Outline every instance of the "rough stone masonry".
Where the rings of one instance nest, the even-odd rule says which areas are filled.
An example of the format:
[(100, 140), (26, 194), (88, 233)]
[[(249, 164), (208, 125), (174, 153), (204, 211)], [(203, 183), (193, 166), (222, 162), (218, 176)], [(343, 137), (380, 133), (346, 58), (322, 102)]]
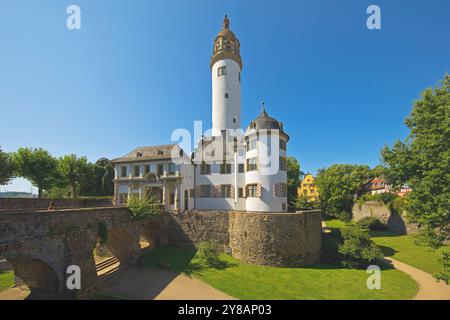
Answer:
[[(230, 249), (233, 256), (248, 263), (282, 267), (298, 267), (318, 262), (321, 254), (321, 211), (309, 211), (294, 213), (269, 213), (222, 211), (191, 211), (177, 214), (165, 213), (138, 221), (132, 219), (127, 207), (105, 207), (99, 208), (61, 210), (56, 211), (0, 212), (0, 257), (9, 260), (16, 274), (30, 287), (32, 293), (51, 295), (66, 295), (70, 297), (85, 297), (98, 281), (93, 253), (99, 237), (99, 225), (103, 224), (107, 230), (107, 239), (106, 246), (123, 265), (133, 265), (142, 253), (139, 243), (142, 236), (154, 246), (167, 245), (182, 247), (194, 247), (202, 241), (213, 241)], [(79, 265), (82, 275), (82, 290), (74, 293), (65, 288), (67, 276), (66, 270), (69, 265)]]

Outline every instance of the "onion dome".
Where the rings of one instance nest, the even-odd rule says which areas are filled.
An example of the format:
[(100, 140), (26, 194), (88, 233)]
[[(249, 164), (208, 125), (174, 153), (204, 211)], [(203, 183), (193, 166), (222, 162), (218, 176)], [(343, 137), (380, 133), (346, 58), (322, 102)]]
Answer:
[(236, 36), (230, 29), (230, 21), (226, 14), (223, 23), (223, 28), (218, 34), (214, 41), (213, 56), (212, 54), (210, 66), (212, 70), (214, 63), (220, 60), (226, 59), (230, 59), (236, 61), (240, 66), (242, 70), (243, 65), (242, 60), (240, 54), (240, 43)]

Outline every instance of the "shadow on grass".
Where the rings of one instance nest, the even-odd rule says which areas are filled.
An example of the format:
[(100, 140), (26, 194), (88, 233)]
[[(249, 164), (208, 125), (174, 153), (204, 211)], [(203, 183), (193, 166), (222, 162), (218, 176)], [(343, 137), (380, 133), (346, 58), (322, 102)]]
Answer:
[(402, 236), (389, 231), (370, 231), (369, 234), (371, 238), (384, 237), (397, 237)]
[(156, 268), (169, 269), (190, 276), (195, 273), (199, 273), (207, 269), (223, 270), (232, 267), (236, 267), (237, 264), (222, 260), (220, 258), (207, 261), (203, 259), (194, 259), (197, 253), (195, 249), (191, 249), (170, 247), (159, 247), (152, 251), (143, 255), (138, 261), (137, 266), (145, 268), (152, 267)]
[(398, 251), (390, 247), (379, 245), (378, 246), (382, 251), (384, 255), (385, 256), (390, 257), (396, 255), (394, 254), (398, 252)]

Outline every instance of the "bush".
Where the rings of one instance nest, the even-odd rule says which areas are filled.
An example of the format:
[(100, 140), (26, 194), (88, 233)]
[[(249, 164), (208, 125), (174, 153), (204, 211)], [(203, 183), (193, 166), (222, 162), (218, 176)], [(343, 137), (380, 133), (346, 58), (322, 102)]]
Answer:
[(216, 265), (220, 263), (219, 256), (221, 252), (221, 250), (220, 245), (214, 242), (201, 242), (197, 247), (197, 251), (196, 255), (199, 259), (200, 260), (207, 264), (207, 265), (212, 266)]
[(380, 201), (386, 204), (388, 204), (395, 200), (398, 196), (394, 194), (390, 193), (383, 193), (379, 194), (373, 194), (375, 195), (369, 194), (365, 194), (358, 200), (362, 202), (371, 201)]
[(339, 253), (343, 254), (342, 266), (349, 268), (365, 268), (371, 264), (375, 263), (378, 260), (384, 258), (380, 248), (372, 242), (367, 231), (361, 229), (357, 226), (352, 226), (342, 229), (341, 233), (344, 240), (343, 244), (339, 246)]
[(339, 220), (344, 221), (342, 222), (347, 222), (347, 223), (351, 221), (352, 216), (350, 212), (345, 211), (341, 211), (338, 215)]
[(369, 230), (374, 231), (378, 230), (379, 231), (385, 230), (386, 228), (383, 224), (378, 218), (374, 217), (365, 217), (363, 218), (357, 222), (357, 224), (361, 229), (365, 229)]
[(140, 219), (148, 217), (157, 214), (161, 212), (160, 206), (156, 203), (156, 198), (153, 197), (149, 199), (144, 197), (143, 199), (138, 196), (134, 195), (129, 197), (127, 205), (131, 212), (134, 219)]

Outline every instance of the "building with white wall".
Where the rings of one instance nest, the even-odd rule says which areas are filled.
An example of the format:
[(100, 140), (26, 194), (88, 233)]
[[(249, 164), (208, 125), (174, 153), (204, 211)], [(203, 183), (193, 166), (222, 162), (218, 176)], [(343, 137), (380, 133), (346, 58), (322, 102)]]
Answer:
[(245, 130), (241, 129), (240, 111), (241, 107), (240, 91), (243, 63), (240, 54), (240, 41), (230, 29), (230, 20), (225, 16), (223, 28), (214, 40), (213, 52), (210, 63), (212, 79), (212, 135), (201, 139), (189, 158), (178, 145), (169, 145), (137, 148), (124, 157), (113, 160), (115, 168), (115, 200), (117, 204), (124, 204), (128, 197), (134, 194), (142, 197), (154, 196), (168, 210), (182, 211), (194, 209), (213, 210), (232, 210), (264, 212), (282, 212), (287, 210), (287, 181), (286, 148), (289, 137), (284, 131), (282, 123), (269, 116), (263, 105), (260, 115), (250, 123)]

